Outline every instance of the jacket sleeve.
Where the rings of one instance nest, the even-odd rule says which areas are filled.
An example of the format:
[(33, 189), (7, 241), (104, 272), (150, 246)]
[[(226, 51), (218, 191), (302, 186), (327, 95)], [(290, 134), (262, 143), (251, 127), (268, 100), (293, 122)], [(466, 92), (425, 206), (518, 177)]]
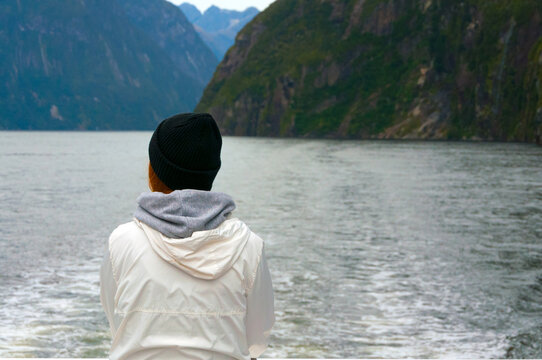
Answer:
[(119, 325), (120, 325), (120, 319), (115, 313), (115, 297), (117, 290), (117, 284), (113, 274), (112, 266), (110, 256), (109, 250), (107, 247), (100, 271), (100, 298), (103, 309), (109, 322), (112, 338), (114, 338)]
[(261, 257), (252, 287), (248, 292), (247, 297), (247, 315), (246, 319), (247, 341), (251, 358), (257, 358), (266, 350), (271, 329), (275, 321), (274, 312), (274, 297), (270, 273), (266, 262), (265, 255), (262, 248)]

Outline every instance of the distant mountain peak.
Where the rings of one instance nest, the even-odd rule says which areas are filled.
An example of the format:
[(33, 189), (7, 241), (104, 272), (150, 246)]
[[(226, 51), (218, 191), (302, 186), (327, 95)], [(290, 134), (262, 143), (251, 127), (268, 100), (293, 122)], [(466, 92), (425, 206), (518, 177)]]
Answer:
[(202, 16), (202, 14), (198, 8), (192, 4), (185, 2), (178, 6), (183, 12), (189, 21), (192, 23)]
[(201, 37), (211, 49), (218, 59), (222, 59), (225, 53), (233, 43), (238, 32), (242, 28), (255, 16), (260, 12), (256, 7), (249, 7), (242, 12), (236, 10), (222, 9), (215, 5), (211, 6), (202, 13), (193, 5), (188, 3), (184, 3), (178, 6), (184, 13), (187, 18), (192, 24)]
[(206, 13), (221, 12), (223, 9), (220, 8), (215, 5), (211, 5), (207, 10), (205, 10), (204, 14)]
[(242, 12), (245, 13), (259, 13), (259, 10), (255, 7), (252, 6), (247, 8)]

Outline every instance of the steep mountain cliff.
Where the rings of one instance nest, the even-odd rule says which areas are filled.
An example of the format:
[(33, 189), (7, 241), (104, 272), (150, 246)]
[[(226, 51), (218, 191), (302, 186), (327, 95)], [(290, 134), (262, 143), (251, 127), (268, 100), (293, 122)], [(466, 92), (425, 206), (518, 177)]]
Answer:
[(207, 9), (203, 14), (194, 6), (188, 3), (184, 3), (179, 6), (201, 37), (211, 49), (217, 58), (221, 60), (226, 52), (234, 43), (235, 38), (238, 32), (255, 16), (259, 13), (258, 8), (250, 7), (243, 11), (227, 10), (212, 6)]
[(111, 0), (87, 0), (73, 1), (51, 0), (41, 1), (17, 0), (0, 1), (0, 129), (151, 129), (161, 119), (173, 113), (192, 110), (196, 104), (204, 84), (187, 75), (183, 70), (153, 38), (133, 23), (119, 3)]
[(198, 35), (191, 24), (177, 6), (163, 0), (117, 0), (133, 23), (153, 40), (164, 50), (183, 73), (197, 80), (201, 85), (202, 90), (211, 78), (218, 63), (217, 57)]
[(219, 66), (196, 109), (214, 113), (224, 133), (241, 135), (292, 136), (359, 138), (481, 139), (513, 141), (535, 141), (542, 127), (542, 2), (538, 0), (460, 1), (422, 0), (278, 0), (243, 29)]

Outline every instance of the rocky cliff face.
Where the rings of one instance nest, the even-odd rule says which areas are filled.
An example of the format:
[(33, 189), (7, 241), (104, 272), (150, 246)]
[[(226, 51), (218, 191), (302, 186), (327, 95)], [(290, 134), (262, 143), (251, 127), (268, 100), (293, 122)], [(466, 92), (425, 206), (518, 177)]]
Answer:
[(296, 136), (355, 138), (478, 139), (513, 141), (535, 141), (542, 124), (542, 2), (533, 0), (488, 2), (480, 0), (461, 1), (415, 0), (278, 0), (258, 16), (239, 33), (235, 43), (219, 66), (196, 110), (213, 112), (225, 133), (239, 135)]
[[(154, 39), (141, 28), (135, 25), (119, 2), (108, 0), (82, 0), (74, 1), (50, 0), (44, 1), (16, 0), (0, 1), (0, 129), (151, 129), (164, 117), (177, 112), (193, 110), (203, 89), (203, 83), (187, 75), (184, 68)], [(176, 25), (172, 22), (170, 28), (174, 29)], [(173, 47), (170, 43), (166, 48)]]

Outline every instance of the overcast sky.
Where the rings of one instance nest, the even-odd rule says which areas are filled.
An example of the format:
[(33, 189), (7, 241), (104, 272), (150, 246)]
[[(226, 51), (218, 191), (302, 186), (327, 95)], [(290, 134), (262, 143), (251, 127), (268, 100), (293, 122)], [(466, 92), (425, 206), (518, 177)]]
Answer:
[(168, 0), (177, 5), (178, 5), (184, 2), (190, 3), (194, 5), (202, 12), (204, 11), (212, 5), (216, 5), (217, 7), (225, 9), (238, 10), (244, 10), (249, 7), (253, 6), (257, 8), (261, 11), (265, 9), (268, 5), (275, 0)]

